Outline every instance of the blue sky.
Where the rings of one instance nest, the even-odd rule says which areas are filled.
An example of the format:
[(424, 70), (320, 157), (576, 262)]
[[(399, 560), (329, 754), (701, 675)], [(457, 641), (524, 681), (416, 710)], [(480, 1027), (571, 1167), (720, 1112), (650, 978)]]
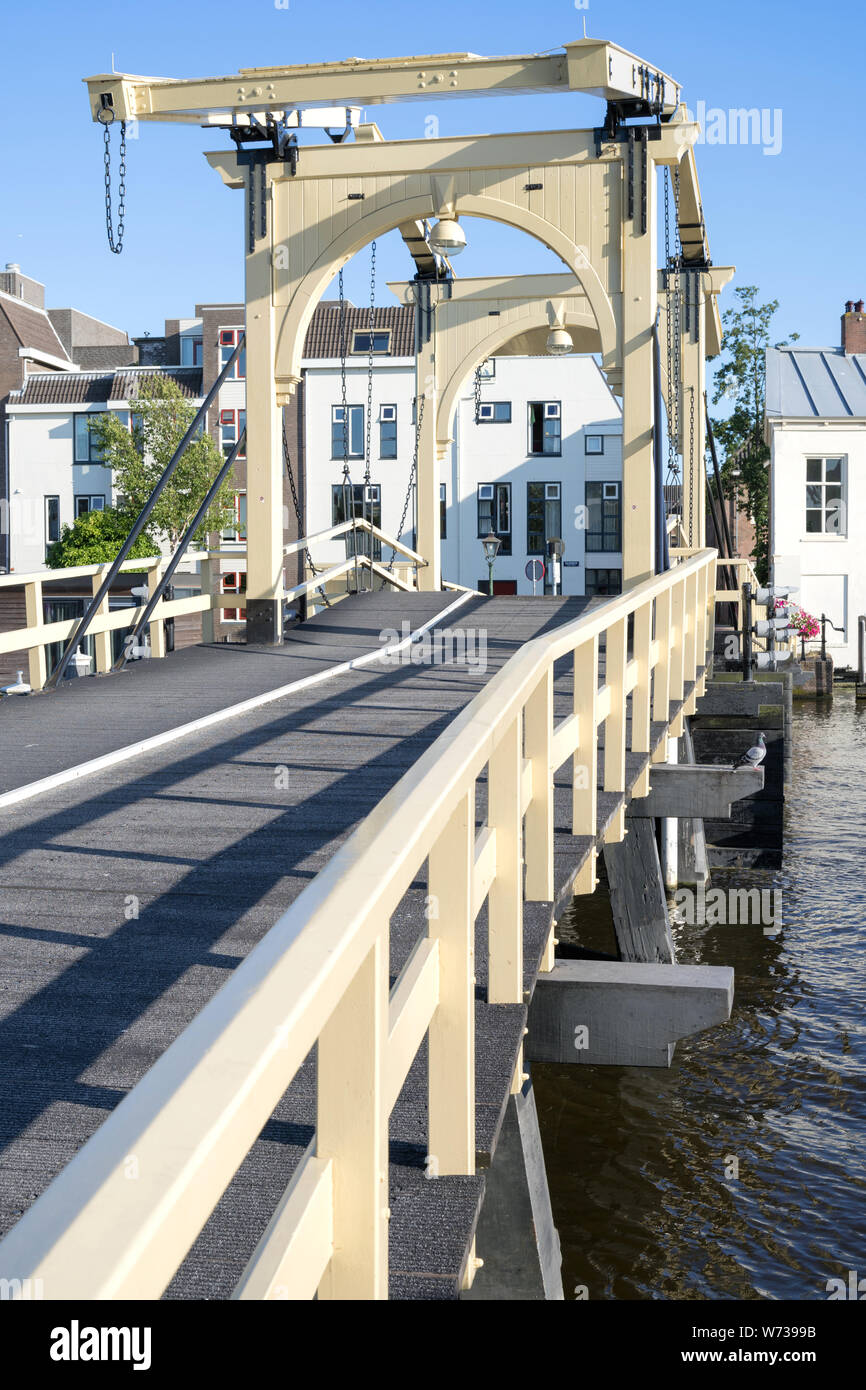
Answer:
[[(661, 67), (680, 81), (691, 111), (746, 107), (767, 110), (766, 145), (781, 147), (767, 155), (760, 144), (704, 144), (697, 152), (713, 260), (738, 266), (735, 284), (758, 284), (763, 299), (779, 298), (778, 337), (797, 330), (805, 343), (836, 344), (845, 299), (866, 297), (866, 183), (860, 158), (865, 17), (857, 0), (818, 6), (772, 0), (739, 0), (685, 8), (668, 0), (599, 0), (474, 3), (440, 0), (430, 9), (378, 0), (290, 0), (286, 9), (271, 0), (198, 0), (65, 4), (45, 0), (5, 10), (1, 95), (7, 176), (0, 223), (0, 263), (13, 260), (46, 285), (49, 305), (77, 307), (135, 333), (161, 331), (164, 317), (191, 315), (195, 301), (238, 299), (242, 288), (242, 201), (208, 167), (201, 152), (224, 144), (220, 133), (145, 124), (129, 147), (127, 245), (121, 257), (108, 253), (104, 228), (102, 132), (91, 123), (82, 78), (115, 67), (120, 71), (175, 77), (230, 73), (248, 66), (445, 51), (520, 53), (556, 48), (582, 34), (611, 39)], [(441, 135), (596, 125), (603, 119), (603, 104), (590, 98), (561, 96), (434, 103)], [(474, 222), (458, 273), (519, 273), (559, 266), (546, 249), (510, 229)], [(413, 103), (371, 111), (388, 138), (423, 135), (427, 106)], [(379, 247), (380, 280), (405, 276), (411, 266), (396, 232)], [(348, 271), (349, 290), (359, 303), (367, 300), (367, 252)], [(383, 285), (378, 302), (390, 302)]]

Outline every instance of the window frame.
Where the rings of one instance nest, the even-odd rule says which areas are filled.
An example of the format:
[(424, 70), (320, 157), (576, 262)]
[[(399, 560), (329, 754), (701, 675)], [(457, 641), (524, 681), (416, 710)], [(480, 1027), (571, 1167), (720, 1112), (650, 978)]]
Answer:
[[(512, 496), (512, 486), (510, 482), (493, 482), (478, 483), (476, 493), (477, 535), (482, 541), (490, 532), (501, 540), (499, 555), (511, 557), (512, 553), (513, 519)], [(504, 495), (507, 507), (508, 529), (501, 529), (494, 523), (499, 520), (501, 501)], [(492, 497), (488, 499), (481, 496), (481, 487), (492, 487)], [(485, 514), (489, 505), (489, 521), (482, 522), (482, 503), (485, 503)]]
[[(349, 412), (348, 433), (349, 444), (348, 459), (363, 459), (365, 455), (365, 405), (348, 403), (346, 407)], [(331, 460), (343, 460), (343, 421), (338, 418), (338, 412), (342, 412), (343, 407), (342, 403), (331, 406)], [(358, 431), (360, 446), (357, 452), (353, 452), (352, 447), (353, 423), (353, 412), (359, 412), (360, 425)]]
[[(220, 594), (232, 593), (239, 596), (246, 593), (246, 571), (239, 571), (226, 571), (220, 575)], [(246, 621), (246, 607), (239, 607), (233, 608), (224, 608), (220, 610), (221, 622), (226, 623), (238, 623)], [(230, 587), (227, 581), (231, 578), (235, 583)]]
[(440, 482), (439, 489), (440, 513), (440, 539), (443, 540), (447, 539), (447, 484), (444, 482)]
[[(382, 403), (379, 409), (379, 459), (398, 459), (398, 411), (396, 403)], [(385, 452), (385, 443), (393, 444), (393, 452)], [(393, 411), (393, 416), (386, 418), (383, 414), (384, 410)], [(387, 428), (388, 432), (387, 438), (385, 432)]]
[[(73, 499), (73, 520), (77, 520), (79, 516), (84, 515), (92, 511), (103, 511), (106, 509), (105, 500), (105, 494), (97, 494), (75, 493)], [(83, 502), (88, 503), (83, 509), (79, 506)], [(102, 504), (94, 507), (95, 501)]]
[[(50, 547), (60, 539), (61, 527), (60, 496), (56, 494), (44, 494), (43, 511), (45, 546), (45, 555), (47, 556)], [(56, 535), (50, 537), (49, 508), (49, 503), (56, 503)]]
[[(592, 457), (602, 457), (605, 453), (605, 435), (593, 433), (586, 433), (584, 437), (585, 449), (585, 455)], [(599, 441), (600, 448), (590, 448), (590, 441)]]
[[(389, 355), (391, 350), (391, 329), (379, 329), (375, 328), (371, 331), (368, 327), (367, 329), (353, 329), (350, 355), (376, 356)], [(382, 347), (375, 347), (376, 338), (384, 338), (386, 344)], [(366, 346), (359, 346), (357, 341), (362, 338), (368, 339)], [(372, 348), (369, 341), (372, 337), (373, 343)]]
[[(847, 540), (849, 536), (847, 521), (848, 454), (820, 455), (805, 455), (805, 503), (803, 521), (803, 539), (808, 541), (821, 540)], [(829, 507), (834, 502), (839, 502), (845, 522), (845, 528), (827, 529), (827, 515)], [(840, 481), (828, 481), (827, 476), (827, 465), (837, 463), (840, 467)], [(809, 489), (819, 489), (821, 499), (818, 506), (809, 505)], [(819, 463), (821, 475), (819, 480), (809, 479), (809, 464)], [(818, 515), (821, 524), (817, 530), (809, 530), (809, 514)], [(838, 489), (838, 497), (827, 500), (828, 488)]]
[[(537, 400), (527, 402), (527, 453), (529, 457), (562, 457), (562, 400)], [(542, 449), (533, 449), (533, 432), (540, 422)], [(533, 412), (536, 408), (542, 410), (540, 421), (533, 420)], [(557, 429), (548, 433), (547, 425), (555, 419)], [(544, 447), (548, 439), (555, 441), (557, 447), (553, 448)], [(548, 413), (554, 408), (556, 413)]]
[[(486, 401), (478, 403), (477, 424), (493, 424), (512, 423), (512, 401)], [(494, 413), (486, 417), (481, 413), (487, 409)], [(507, 411), (507, 414), (497, 414), (497, 410)]]
[[(382, 519), (382, 484), (372, 483), (352, 483), (352, 515), (364, 517), (366, 508), (371, 513), (369, 517), (373, 525), (381, 529)], [(331, 483), (332, 525), (336, 526), (352, 518), (342, 515), (343, 483)], [(382, 559), (382, 542), (377, 538), (368, 535), (364, 537), (365, 543), (372, 539), (372, 559), (377, 561)], [(346, 546), (346, 558), (354, 557), (356, 536), (351, 533), (336, 539), (344, 539)], [(366, 554), (370, 552), (362, 546), (359, 550), (358, 554)]]
[[(526, 483), (526, 553), (529, 558), (539, 557), (547, 561), (546, 545), (548, 540), (554, 537), (562, 538), (562, 483), (558, 480), (543, 481), (531, 480)], [(536, 488), (542, 489), (540, 499), (542, 511), (544, 533), (540, 550), (531, 546), (530, 521), (532, 499), (529, 491)], [(547, 535), (547, 502), (557, 502), (559, 510), (559, 528)], [(558, 488), (558, 495), (554, 497), (547, 497), (548, 488)], [(545, 573), (545, 585), (548, 581), (548, 574)]]
[[(585, 568), (585, 597), (608, 597), (617, 596), (622, 593), (622, 570), (617, 567), (597, 567), (593, 566)], [(590, 575), (603, 574), (619, 576), (619, 588), (615, 590), (599, 590), (596, 586), (590, 587)]]
[[(225, 328), (219, 327), (217, 335), (218, 365), (218, 373), (222, 371), (225, 364), (237, 344), (239, 336), (243, 335), (244, 331), (243, 327)], [(225, 381), (245, 380), (245, 365), (246, 347), (244, 347), (227, 376)]]
[[(595, 479), (586, 479), (584, 487), (584, 500), (587, 519), (587, 525), (584, 537), (584, 549), (586, 554), (596, 554), (601, 555), (622, 553), (622, 529), (623, 525), (622, 502), (622, 488), (620, 480), (614, 479), (601, 480)], [(590, 526), (591, 511), (590, 507), (591, 501), (598, 502), (601, 527), (595, 528)], [(606, 504), (616, 501), (615, 526), (608, 525), (612, 515), (608, 512)], [(605, 497), (605, 487), (616, 486), (618, 490), (616, 498)], [(590, 499), (590, 489), (598, 489), (598, 497)], [(597, 540), (598, 544), (594, 543), (593, 538)], [(610, 543), (613, 539), (617, 544)]]

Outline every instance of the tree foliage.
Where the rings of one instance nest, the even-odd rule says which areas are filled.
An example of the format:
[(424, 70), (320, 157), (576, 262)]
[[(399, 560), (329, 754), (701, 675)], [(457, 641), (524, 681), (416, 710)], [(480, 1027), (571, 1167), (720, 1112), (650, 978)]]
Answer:
[[(131, 522), (127, 515), (113, 508), (89, 511), (77, 517), (72, 526), (63, 525), (59, 540), (52, 544), (47, 554), (46, 563), (51, 568), (63, 568), (109, 562), (115, 559), (130, 530)], [(136, 541), (130, 553), (130, 558), (137, 559), (151, 557), (159, 553), (159, 546), (150, 534), (144, 532)]]
[[(782, 342), (771, 342), (771, 325), (778, 308), (778, 299), (760, 305), (757, 286), (743, 286), (734, 290), (739, 304), (723, 313), (724, 341), (713, 392), (713, 404), (730, 399), (733, 408), (726, 417), (712, 419), (713, 432), (724, 453), (721, 469), (724, 494), (733, 495), (755, 522), (755, 546), (752, 552), (758, 577), (765, 583), (768, 577), (769, 499), (767, 463), (769, 452), (764, 435), (766, 349), (771, 346), (782, 347), (799, 338), (797, 334)], [(740, 470), (740, 477), (733, 477), (735, 467)]]
[[(170, 377), (154, 377), (143, 384), (134, 409), (131, 432), (115, 412), (108, 411), (93, 418), (92, 429), (105, 463), (112, 470), (119, 511), (129, 517), (128, 530), (146, 502), (197, 412)], [(224, 461), (215, 442), (204, 432), (193, 439), (157, 503), (148, 524), (153, 534), (174, 547), (191, 521)], [(233, 516), (233, 487), (226, 479), (193, 540), (194, 545), (203, 544), (208, 532), (223, 530)]]

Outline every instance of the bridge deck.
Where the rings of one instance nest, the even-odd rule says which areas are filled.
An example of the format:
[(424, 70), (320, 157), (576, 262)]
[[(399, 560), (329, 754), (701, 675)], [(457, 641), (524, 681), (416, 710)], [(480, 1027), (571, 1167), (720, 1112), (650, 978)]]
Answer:
[[(6, 1060), (0, 1088), (0, 1235), (9, 1228), (202, 1007), (358, 823), (522, 642), (583, 612), (586, 600), (468, 599), (443, 625), (486, 632), (487, 672), (470, 665), (371, 665), (289, 693), (228, 720), (7, 808), (0, 857), (3, 951), (0, 1048)], [(72, 684), (58, 693), (0, 705), (4, 749), (3, 792), (248, 698), (261, 696), (379, 646), (380, 630), (427, 622), (450, 608), (454, 597), (375, 594), (350, 599), (293, 634), (285, 648), (196, 648), (161, 662), (140, 663), (123, 676)], [(391, 1118), (391, 1296), (398, 1298), (455, 1298), (483, 1191), (483, 1176), (425, 1180), (425, 1057), (421, 1054), (411, 1071)], [(168, 1291), (171, 1297), (227, 1297), (251, 1253), (312, 1134), (315, 1111), (315, 1057), (311, 1056), (277, 1108)], [(486, 908), (478, 919), (477, 1142), (482, 1169), (494, 1148), (526, 1017), (526, 1007), (485, 1004)], [(391, 969), (395, 978), (425, 927), (423, 882), (417, 882), (392, 920)], [(590, 847), (567, 833), (568, 776), (565, 768), (556, 804), (556, 875), (561, 890)], [(527, 905), (525, 983), (531, 993), (551, 917), (551, 904)], [(623, 798), (599, 795), (599, 835)], [(568, 712), (570, 678), (565, 670), (555, 683), (559, 716)], [(629, 786), (645, 763), (629, 758)], [(484, 787), (479, 785), (477, 818), (484, 820)]]

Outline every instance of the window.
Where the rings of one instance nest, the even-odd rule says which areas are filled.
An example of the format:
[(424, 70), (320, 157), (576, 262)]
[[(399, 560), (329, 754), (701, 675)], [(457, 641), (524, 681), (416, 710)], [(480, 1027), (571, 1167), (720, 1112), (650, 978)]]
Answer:
[(840, 457), (828, 458), (809, 458), (806, 462), (806, 534), (847, 535), (844, 496), (845, 474), (845, 460)]
[(332, 458), (341, 460), (344, 456), (344, 446), (348, 449), (347, 458), (362, 458), (364, 454), (364, 407), (360, 405), (350, 405), (345, 408), (348, 412), (347, 431), (344, 437), (344, 408), (340, 406), (332, 406)]
[(620, 569), (587, 569), (585, 573), (585, 596), (613, 596), (621, 593), (622, 573)]
[(477, 421), (479, 424), (486, 423), (511, 423), (511, 402), (484, 402), (479, 404), (478, 409)]
[(597, 434), (587, 434), (585, 437), (585, 453), (588, 455), (604, 455), (604, 436)]
[[(547, 555), (546, 542), (555, 537), (561, 538), (561, 485), (557, 483), (536, 482), (527, 484), (527, 554), (540, 556), (546, 560)], [(547, 574), (544, 581), (547, 590)]]
[(397, 407), (393, 404), (380, 406), (379, 425), (379, 450), (380, 458), (387, 459), (397, 458)]
[(91, 427), (93, 417), (85, 413), (77, 413), (74, 418), (75, 434), (74, 461), (78, 463), (98, 463), (102, 461), (102, 453)]
[(184, 335), (181, 339), (181, 366), (201, 366), (203, 362), (203, 338)]
[(100, 511), (105, 509), (105, 499), (104, 495), (76, 495), (74, 499), (74, 514), (76, 518), (85, 514), (91, 511)]
[(561, 408), (559, 402), (529, 402), (528, 407), (528, 452), (532, 455), (561, 455)]
[[(237, 410), (229, 409), (220, 411), (219, 423), (220, 427), (220, 443), (224, 457), (227, 457), (245, 428), (245, 410)], [(245, 443), (239, 455), (239, 458), (245, 456)]]
[[(346, 488), (341, 484), (334, 484), (332, 488), (332, 525), (338, 525), (355, 517), (363, 517), (377, 527), (381, 527), (381, 486), (375, 485), (353, 484)], [(372, 539), (372, 559), (381, 560), (381, 541), (364, 533), (357, 535), (349, 535), (345, 538), (347, 558), (357, 553), (361, 554), (369, 554)]]
[(477, 504), (478, 537), (482, 539), (492, 532), (499, 537), (501, 544), (499, 555), (511, 555), (511, 485), (506, 483), (488, 484), (478, 485)]
[(44, 497), (45, 543), (46, 556), (50, 546), (60, 538), (60, 501), (59, 496), (52, 495)]
[(587, 525), (585, 547), (587, 552), (620, 552), (622, 543), (621, 533), (622, 529), (620, 487), (619, 482), (607, 482), (587, 481), (585, 494), (586, 500)]
[(229, 542), (238, 542), (246, 540), (247, 505), (247, 497), (245, 492), (234, 493), (233, 504), (233, 517), (227, 526), (221, 533), (222, 539)]
[[(243, 333), (243, 329), (219, 329), (219, 355), (220, 371), (226, 365)], [(228, 375), (227, 380), (245, 378), (245, 347), (239, 355)]]
[(446, 484), (440, 483), (440, 538), (443, 540), (447, 538), (447, 493)]
[(355, 354), (388, 354), (390, 347), (390, 330), (383, 331), (354, 331), (351, 352)]
[[(221, 593), (226, 594), (244, 594), (246, 590), (246, 581), (247, 577), (245, 572), (225, 572), (221, 577)], [(222, 609), (222, 622), (240, 622), (246, 619), (246, 608), (237, 607)]]

